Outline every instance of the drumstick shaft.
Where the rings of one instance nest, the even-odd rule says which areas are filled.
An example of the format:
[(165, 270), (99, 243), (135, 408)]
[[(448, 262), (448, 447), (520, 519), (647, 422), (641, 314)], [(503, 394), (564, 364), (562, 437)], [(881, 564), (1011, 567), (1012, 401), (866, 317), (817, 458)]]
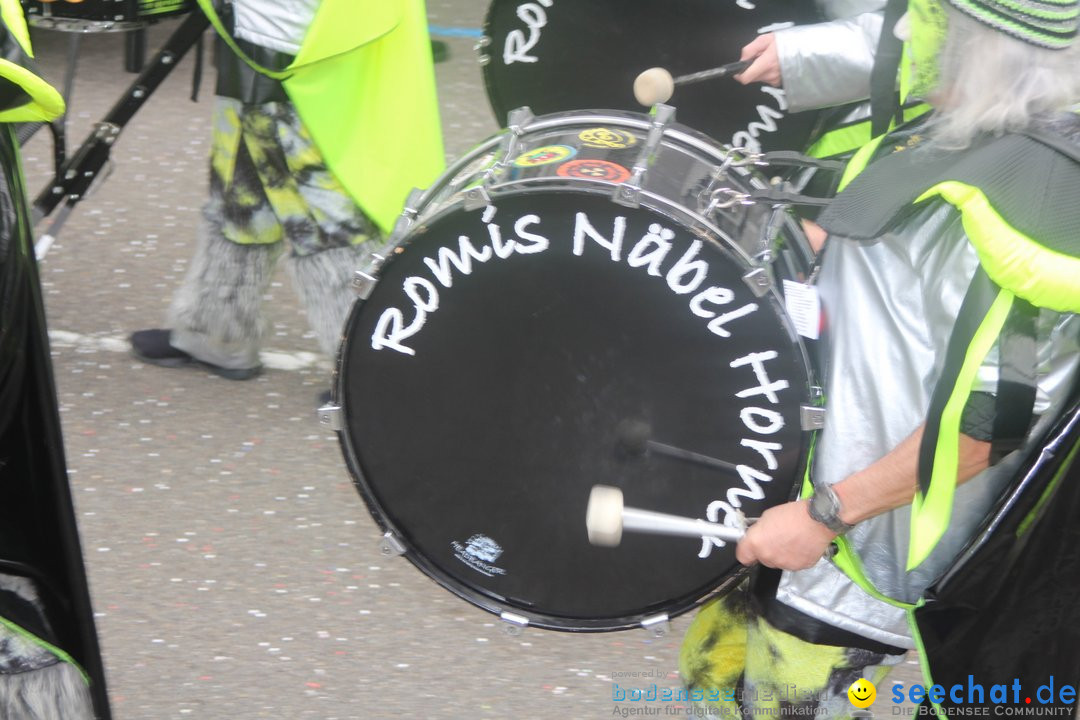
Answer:
[(624, 507), (622, 511), (623, 530), (644, 533), (684, 537), (714, 537), (722, 540), (736, 542), (742, 538), (745, 530), (702, 520), (633, 508)]
[(684, 75), (674, 78), (674, 84), (678, 86), (742, 73), (753, 61), (737, 61), (712, 69)]
[(736, 465), (719, 459), (652, 440), (647, 440), (647, 448), (651, 452), (692, 463), (732, 473), (738, 473)]

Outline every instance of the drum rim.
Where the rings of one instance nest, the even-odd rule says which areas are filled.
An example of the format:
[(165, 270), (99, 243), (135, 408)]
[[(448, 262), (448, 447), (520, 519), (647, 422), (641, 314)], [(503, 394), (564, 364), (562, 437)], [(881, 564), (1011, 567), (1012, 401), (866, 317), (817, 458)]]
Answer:
[[(425, 556), (394, 521), (377, 496), (376, 488), (361, 467), (361, 457), (349, 431), (348, 409), (345, 405), (346, 363), (357, 334), (348, 332), (367, 301), (358, 299), (351, 311), (337, 355), (333, 401), (341, 408), (343, 427), (337, 432), (353, 482), (384, 537), (390, 533), (405, 547), (401, 555), (430, 579), (463, 600), (506, 621), (511, 618), (527, 620), (527, 625), (544, 629), (575, 632), (604, 632), (639, 628), (648, 618), (675, 617), (691, 611), (744, 577), (744, 569), (737, 568), (696, 592), (685, 592), (663, 605), (620, 616), (586, 618), (558, 615), (521, 607), (467, 582), (466, 576), (453, 574)], [(455, 214), (481, 211), (464, 210), (465, 196), (459, 192), (425, 216), (423, 209), (456, 175), (506, 137), (505, 131), (488, 139), (446, 171), (414, 205), (419, 217), (408, 229), (392, 238), (382, 269), (396, 261), (417, 233)], [(689, 231), (687, 219), (700, 221), (709, 232), (696, 236), (747, 270), (758, 266), (744, 249), (718, 227), (677, 202), (643, 190), (641, 208), (626, 211), (643, 211), (667, 217)], [(493, 203), (512, 196), (555, 192), (576, 193), (609, 199), (616, 184), (608, 181), (543, 177), (491, 185)], [(805, 345), (798, 335), (780, 297), (777, 282), (765, 294), (774, 315), (787, 334), (799, 372), (801, 403), (811, 404), (816, 374)], [(557, 127), (571, 120), (587, 124), (610, 121), (612, 117), (599, 115), (597, 111), (579, 111), (542, 116), (524, 127), (524, 132)], [(789, 500), (798, 495), (810, 456), (813, 435), (804, 430)], [(671, 127), (675, 139), (684, 140), (696, 148), (701, 141), (710, 156), (723, 158), (724, 146), (691, 129), (686, 135)], [(635, 122), (641, 130), (649, 127), (647, 116), (621, 111), (611, 111)], [(764, 179), (748, 171), (744, 176), (764, 187)]]
[[(587, 109), (533, 116), (526, 106), (518, 109), (530, 112), (530, 119), (520, 129), (520, 135), (554, 129), (562, 126), (619, 124), (647, 133), (653, 127), (650, 115), (631, 111), (602, 109)], [(478, 144), (445, 170), (426, 190), (421, 191), (412, 204), (414, 210), (423, 207), (449, 186), (456, 177), (483, 155), (504, 144), (513, 131), (504, 128)], [(723, 144), (688, 125), (673, 121), (664, 128), (662, 138), (698, 151), (722, 164), (731, 153), (746, 154), (746, 149)], [(498, 189), (513, 185), (545, 181), (553, 187), (560, 181), (567, 187), (576, 187), (585, 183), (601, 185), (613, 190), (619, 185), (607, 181), (563, 178), (535, 178), (490, 185), (487, 189)], [(740, 165), (731, 165), (728, 169), (736, 173), (755, 190), (766, 190), (769, 186), (765, 179)], [(727, 237), (712, 220), (690, 211), (695, 221), (705, 226), (716, 235)], [(390, 244), (397, 248), (397, 243), (415, 230), (411, 225), (399, 232), (396, 228), (390, 239)], [(641, 194), (673, 205), (677, 204), (643, 189)], [(417, 213), (417, 222), (427, 222), (436, 215), (425, 215), (422, 211)], [(494, 164), (499, 164), (510, 158), (495, 158)]]

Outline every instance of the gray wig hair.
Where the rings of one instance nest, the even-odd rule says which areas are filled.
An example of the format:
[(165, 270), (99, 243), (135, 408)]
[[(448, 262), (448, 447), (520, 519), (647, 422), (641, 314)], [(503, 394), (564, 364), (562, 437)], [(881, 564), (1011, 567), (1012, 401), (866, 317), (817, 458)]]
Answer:
[(1047, 50), (1021, 41), (980, 23), (945, 4), (948, 15), (948, 32), (940, 57), (940, 84), (933, 94), (936, 108), (929, 130), (938, 146), (954, 149), (964, 149), (980, 133), (998, 134), (1028, 128), (1038, 116), (1065, 111), (1080, 101), (1080, 43), (1063, 50)]

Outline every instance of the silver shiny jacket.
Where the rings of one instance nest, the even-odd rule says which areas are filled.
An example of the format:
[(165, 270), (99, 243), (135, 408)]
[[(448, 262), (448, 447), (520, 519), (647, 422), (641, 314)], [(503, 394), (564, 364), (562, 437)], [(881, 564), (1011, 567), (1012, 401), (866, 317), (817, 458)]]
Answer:
[(819, 0), (818, 5), (828, 22), (793, 27), (776, 32), (776, 44), (785, 93), (790, 111), (795, 112), (834, 106), (869, 98), (870, 73), (882, 26), (883, 0)]
[[(923, 423), (961, 302), (979, 261), (964, 232), (959, 211), (939, 199), (915, 208), (893, 229), (872, 243), (829, 238), (818, 286), (830, 330), (829, 367), (825, 381), (828, 403), (825, 426), (819, 441), (814, 466), (814, 483), (834, 484), (882, 457)], [(906, 569), (911, 507), (900, 508), (858, 524), (847, 536), (863, 562), (868, 577), (878, 590), (896, 600), (915, 602), (949, 565), (975, 532), (1034, 441), (1029, 439), (1027, 445), (956, 489), (950, 528), (927, 560), (909, 573)], [(827, 560), (805, 571), (784, 573), (777, 594), (778, 600), (829, 624), (896, 647), (914, 648), (904, 611), (869, 596)], [(1041, 416), (1029, 437), (1037, 438), (1060, 410), (1080, 365), (1080, 316), (1042, 310), (1037, 322), (1038, 363), (1036, 412)], [(996, 392), (998, 368), (995, 348), (980, 369), (974, 391)]]
[(237, 37), (265, 48), (294, 55), (298, 53), (301, 43), (319, 5), (321, 0), (232, 0), (235, 14), (235, 33)]

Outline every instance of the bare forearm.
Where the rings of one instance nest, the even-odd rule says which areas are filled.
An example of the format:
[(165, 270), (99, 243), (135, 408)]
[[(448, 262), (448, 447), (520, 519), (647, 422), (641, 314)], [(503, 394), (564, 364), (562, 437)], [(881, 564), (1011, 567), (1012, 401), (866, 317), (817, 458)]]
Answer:
[[(845, 523), (854, 524), (885, 512), (911, 503), (916, 489), (919, 449), (924, 429), (921, 425), (917, 430), (886, 455), (865, 469), (855, 473), (835, 485), (834, 489), (841, 500), (842, 509), (840, 516)], [(961, 434), (959, 448), (958, 483), (966, 482), (989, 466), (990, 444)]]

